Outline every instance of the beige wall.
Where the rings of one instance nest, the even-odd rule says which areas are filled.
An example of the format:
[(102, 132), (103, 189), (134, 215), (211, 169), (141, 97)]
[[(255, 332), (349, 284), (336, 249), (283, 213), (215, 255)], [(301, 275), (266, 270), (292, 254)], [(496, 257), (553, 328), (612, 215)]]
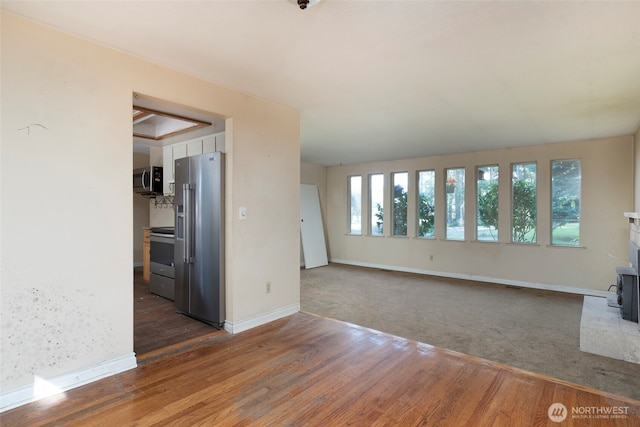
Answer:
[(634, 166), (634, 184), (635, 182), (634, 191), (634, 200), (635, 212), (640, 212), (640, 127), (634, 136), (634, 157), (635, 161)]
[[(640, 142), (640, 127), (634, 135), (634, 181), (635, 185), (634, 190), (634, 207), (633, 212), (640, 213)], [(630, 224), (630, 239), (634, 241), (636, 244), (640, 245), (640, 221), (636, 220), (634, 224)]]
[[(613, 279), (614, 267), (626, 263), (629, 231), (623, 212), (633, 209), (633, 137), (624, 137), (533, 146), (528, 147), (345, 166), (329, 167), (327, 177), (327, 218), (330, 252), (333, 261), (466, 278), (565, 290), (606, 290)], [(410, 177), (409, 194), (414, 194), (416, 170), (435, 169), (437, 182), (442, 182), (445, 167), (465, 167), (472, 175), (476, 166), (499, 164), (501, 173), (500, 181), (501, 189), (510, 188), (509, 172), (512, 163), (537, 161), (538, 168), (538, 245), (519, 245), (508, 243), (510, 237), (509, 212), (509, 191), (500, 191), (500, 243), (484, 243), (473, 241), (475, 198), (472, 185), (467, 185), (466, 210), (466, 241), (462, 242), (444, 240), (444, 205), (436, 202), (436, 239), (358, 236), (347, 235), (347, 176), (362, 174), (364, 182), (369, 173), (385, 173), (387, 200), (389, 200), (389, 173), (408, 170)], [(581, 158), (582, 170), (582, 198), (581, 241), (583, 248), (550, 247), (550, 183), (549, 172), (551, 159)], [(409, 199), (409, 236), (415, 236), (415, 202)], [(442, 200), (444, 189), (437, 185), (436, 200)], [(388, 223), (383, 229), (391, 229)]]
[(313, 184), (317, 186), (319, 194), (321, 210), (322, 210), (323, 220), (326, 220), (326, 211), (327, 189), (327, 166), (316, 165), (307, 163), (301, 163), (300, 168), (300, 184)]
[[(2, 192), (1, 221), (2, 244), (1, 285), (1, 391), (31, 385), (36, 377), (49, 378), (63, 375), (133, 354), (133, 292), (132, 285), (133, 209), (131, 195), (132, 148), (131, 104), (135, 92), (228, 117), (227, 145), (227, 321), (238, 330), (299, 309), (299, 121), (298, 111), (226, 89), (68, 35), (2, 12), (1, 174)], [(247, 207), (248, 218), (240, 223), (237, 213), (240, 206)], [(265, 294), (265, 282), (272, 282), (272, 293)], [(24, 188), (40, 189), (25, 198)], [(21, 128), (36, 123), (47, 127), (33, 126), (29, 133)]]

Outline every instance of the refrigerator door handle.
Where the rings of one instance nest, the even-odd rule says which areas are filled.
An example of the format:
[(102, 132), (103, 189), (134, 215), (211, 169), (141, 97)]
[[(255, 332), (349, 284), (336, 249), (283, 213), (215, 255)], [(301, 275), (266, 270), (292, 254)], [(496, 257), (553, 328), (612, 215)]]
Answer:
[(183, 195), (184, 217), (184, 245), (183, 256), (185, 264), (189, 264), (193, 262), (192, 256), (191, 249), (192, 244), (191, 240), (192, 236), (191, 227), (192, 229), (191, 220), (191, 196), (190, 194), (191, 190), (191, 186), (188, 182), (183, 185)]

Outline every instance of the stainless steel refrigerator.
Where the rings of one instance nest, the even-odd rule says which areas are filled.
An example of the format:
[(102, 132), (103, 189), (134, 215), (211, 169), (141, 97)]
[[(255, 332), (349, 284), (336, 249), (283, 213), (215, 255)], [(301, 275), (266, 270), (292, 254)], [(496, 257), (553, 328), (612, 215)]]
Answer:
[(175, 160), (175, 193), (174, 197), (175, 215), (175, 304), (177, 311), (205, 322), (217, 328), (222, 328), (225, 320), (224, 217), (224, 193), (225, 157), (223, 153), (217, 152), (182, 158)]

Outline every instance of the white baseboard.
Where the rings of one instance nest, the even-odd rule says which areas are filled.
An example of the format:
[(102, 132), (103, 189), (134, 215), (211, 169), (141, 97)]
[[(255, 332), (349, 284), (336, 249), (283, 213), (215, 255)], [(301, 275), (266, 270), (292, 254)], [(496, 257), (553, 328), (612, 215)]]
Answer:
[(472, 275), (419, 269), (389, 265), (379, 264), (337, 259), (331, 258), (330, 262), (342, 264), (404, 272), (451, 278), (470, 280), (528, 288), (554, 291), (582, 295), (589, 296), (606, 297), (610, 292), (603, 290), (596, 290), (532, 282), (521, 281), (490, 277)]
[(225, 321), (224, 329), (228, 332), (233, 334), (238, 333), (270, 322), (296, 313), (300, 311), (300, 305), (299, 303), (293, 304), (256, 316), (243, 320), (235, 322)]
[(33, 383), (11, 390), (0, 392), (0, 413), (44, 398), (53, 396), (83, 385), (120, 373), (137, 367), (135, 352), (131, 354), (106, 361), (75, 371), (52, 378), (46, 378), (34, 377)]

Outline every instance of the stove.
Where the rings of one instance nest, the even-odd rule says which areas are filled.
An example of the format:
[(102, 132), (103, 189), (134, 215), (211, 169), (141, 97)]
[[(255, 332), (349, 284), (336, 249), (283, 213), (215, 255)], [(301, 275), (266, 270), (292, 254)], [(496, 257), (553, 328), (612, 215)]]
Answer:
[(173, 227), (151, 227), (150, 229), (150, 233), (153, 234), (158, 234), (165, 235), (173, 237), (174, 236), (175, 228)]
[(174, 227), (151, 227), (150, 232), (150, 292), (168, 299), (174, 300), (175, 290), (174, 280), (175, 276), (174, 271)]

